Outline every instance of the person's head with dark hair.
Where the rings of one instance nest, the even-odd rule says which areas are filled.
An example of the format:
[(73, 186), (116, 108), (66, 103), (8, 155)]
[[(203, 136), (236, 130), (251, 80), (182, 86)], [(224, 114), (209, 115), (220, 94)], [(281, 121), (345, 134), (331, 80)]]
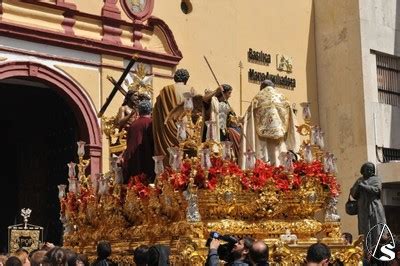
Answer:
[(259, 240), (254, 242), (249, 251), (249, 257), (250, 261), (257, 265), (268, 265), (269, 249), (267, 245), (262, 241)]
[(176, 71), (174, 75), (174, 81), (177, 82), (184, 82), (182, 83), (186, 84), (190, 76), (188, 71), (185, 69), (180, 69), (176, 70)]
[(47, 265), (60, 266), (65, 266), (65, 265), (67, 262), (67, 257), (65, 251), (60, 247), (54, 247), (54, 248), (48, 251), (47, 252), (44, 257), (43, 261), (47, 263), (49, 264)]
[(8, 258), (5, 264), (5, 266), (21, 266), (23, 265), (20, 259), (16, 256), (12, 256)]
[(148, 246), (144, 245), (141, 245), (135, 249), (134, 252), (134, 261), (137, 266), (143, 266), (148, 265), (149, 260), (149, 256), (148, 251), (149, 250)]
[(78, 254), (76, 265), (79, 266), (87, 266), (91, 265), (89, 263), (88, 257), (84, 254)]
[(248, 255), (251, 247), (252, 247), (254, 241), (255, 240), (249, 237), (243, 237), (235, 244), (231, 252), (234, 260), (239, 260), (243, 261), (248, 259)]
[(361, 167), (360, 172), (366, 180), (367, 179), (370, 177), (375, 175), (375, 165), (371, 162), (365, 162)]
[(344, 240), (345, 244), (350, 245), (351, 245), (353, 241), (353, 237), (351, 233), (347, 232), (343, 232), (342, 235), (342, 239)]
[(111, 246), (111, 245), (108, 241), (104, 240), (101, 240), (97, 245), (97, 253), (98, 259), (106, 259), (110, 256), (112, 251)]
[(152, 109), (151, 102), (146, 100), (142, 100), (144, 101), (140, 101), (138, 105), (138, 111), (140, 116), (149, 115), (151, 114)]
[(260, 90), (261, 90), (267, 87), (273, 87), (274, 89), (275, 85), (271, 80), (267, 79), (263, 81), (262, 81), (260, 85)]
[(30, 265), (29, 258), (29, 253), (26, 249), (20, 248), (19, 249), (15, 251), (14, 256), (18, 257), (24, 266), (25, 265)]
[(76, 266), (77, 261), (78, 257), (78, 254), (75, 252), (69, 249), (66, 249), (64, 250), (66, 255), (67, 261), (68, 266)]
[(123, 106), (127, 105), (128, 106), (131, 108), (132, 108), (136, 105), (139, 98), (139, 94), (137, 90), (135, 90), (129, 89), (126, 94), (123, 102), (122, 105)]
[(43, 250), (36, 250), (31, 252), (29, 257), (30, 257), (31, 266), (39, 266), (43, 263), (44, 257), (47, 251)]
[(310, 245), (307, 251), (306, 261), (308, 266), (315, 265), (329, 265), (329, 261), (331, 257), (331, 252), (328, 246), (322, 243), (317, 243)]
[(160, 266), (169, 265), (169, 257), (170, 251), (169, 247), (162, 245), (153, 245), (155, 246), (151, 246), (148, 250), (148, 265), (151, 266)]
[(222, 84), (221, 87), (221, 92), (216, 95), (219, 100), (220, 101), (224, 100), (228, 100), (231, 96), (231, 94), (233, 90), (232, 86), (231, 86), (228, 84)]
[(3, 254), (1, 254), (0, 257), (0, 265), (5, 265), (5, 263), (7, 260), (7, 255)]

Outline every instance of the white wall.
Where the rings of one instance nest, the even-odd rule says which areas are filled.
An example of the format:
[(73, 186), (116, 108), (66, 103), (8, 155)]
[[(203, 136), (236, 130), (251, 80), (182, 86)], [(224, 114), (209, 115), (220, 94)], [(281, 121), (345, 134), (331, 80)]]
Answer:
[[(391, 148), (400, 148), (400, 108), (398, 107), (378, 103), (377, 80), (376, 60), (375, 54), (370, 52), (373, 50), (392, 55), (400, 56), (400, 34), (399, 30), (400, 22), (400, 3), (395, 0), (360, 0), (360, 11), (362, 58), (365, 108), (365, 118), (367, 138), (368, 156), (368, 160), (377, 163), (375, 145)], [(376, 117), (376, 121), (374, 123), (374, 117)]]

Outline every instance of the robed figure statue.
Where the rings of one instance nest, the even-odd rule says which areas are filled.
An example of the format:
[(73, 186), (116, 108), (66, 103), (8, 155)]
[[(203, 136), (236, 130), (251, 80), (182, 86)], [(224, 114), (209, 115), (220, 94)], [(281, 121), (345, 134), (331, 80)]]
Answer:
[(289, 102), (283, 94), (277, 91), (273, 82), (269, 80), (264, 80), (260, 86), (260, 90), (253, 99), (243, 118), (243, 132), (241, 142), (241, 152), (239, 160), (240, 165), (244, 170), (245, 164), (245, 153), (249, 151), (255, 152), (257, 158), (275, 165), (280, 165), (279, 156), (282, 152), (286, 152), (290, 150), (297, 152), (299, 148), (299, 140), (296, 131), (294, 114), (291, 106)]
[(363, 234), (366, 239), (368, 235), (368, 242), (374, 245), (378, 243), (382, 227), (383, 226), (376, 226), (381, 223), (385, 224), (386, 222), (384, 210), (380, 197), (381, 196), (382, 186), (380, 178), (375, 175), (375, 164), (368, 162), (362, 165), (360, 172), (362, 176), (356, 180), (350, 191), (351, 196), (357, 201), (358, 211), (358, 228), (359, 234)]

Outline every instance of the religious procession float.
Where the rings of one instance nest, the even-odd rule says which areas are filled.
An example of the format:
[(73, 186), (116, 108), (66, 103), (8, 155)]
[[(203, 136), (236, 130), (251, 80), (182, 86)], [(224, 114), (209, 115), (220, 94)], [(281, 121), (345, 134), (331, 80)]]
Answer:
[[(172, 265), (204, 265), (208, 251), (206, 242), (211, 232), (239, 237), (248, 236), (265, 241), (269, 246), (269, 261), (282, 265), (293, 265), (303, 262), (309, 245), (318, 241), (328, 244), (331, 248), (333, 260), (339, 260), (346, 265), (357, 264), (362, 258), (362, 240), (358, 239), (351, 245), (345, 245), (341, 236), (341, 225), (336, 205), (340, 190), (336, 177), (336, 158), (324, 149), (324, 142), (320, 127), (311, 123), (309, 105), (303, 104), (303, 116), (305, 123), (297, 126), (297, 134), (303, 139), (298, 153), (286, 152), (280, 155), (281, 165), (277, 166), (256, 158), (254, 151), (249, 150), (242, 154), (244, 167), (240, 167), (232, 150), (232, 141), (217, 141), (212, 135), (214, 123), (210, 121), (204, 122), (200, 116), (195, 123), (192, 118), (193, 105), (188, 97), (184, 105), (184, 119), (177, 122), (179, 145), (168, 149), (168, 164), (163, 156), (154, 156), (156, 178), (154, 183), (148, 185), (143, 175), (132, 176), (128, 184), (123, 184), (121, 170), (117, 163), (117, 156), (126, 146), (124, 131), (120, 131), (112, 118), (103, 118), (103, 130), (109, 139), (111, 168), (109, 172), (95, 176), (85, 175), (89, 160), (85, 159), (84, 142), (78, 142), (79, 163), (69, 163), (69, 185), (66, 193), (66, 185), (59, 185), (59, 197), (61, 204), (61, 219), (64, 225), (64, 245), (94, 257), (98, 240), (109, 240), (113, 249), (112, 259), (117, 262), (133, 264), (132, 251), (140, 245), (164, 244), (170, 248), (170, 260)], [(207, 137), (203, 140), (203, 125), (207, 128)]]

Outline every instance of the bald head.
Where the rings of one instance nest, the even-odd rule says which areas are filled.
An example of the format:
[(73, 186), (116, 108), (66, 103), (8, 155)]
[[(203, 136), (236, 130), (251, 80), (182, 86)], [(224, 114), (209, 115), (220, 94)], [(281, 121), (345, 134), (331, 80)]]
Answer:
[(268, 260), (268, 256), (269, 250), (267, 245), (262, 241), (259, 240), (254, 242), (249, 252), (249, 256), (252, 262), (255, 263), (267, 262)]
[(271, 80), (267, 79), (263, 81), (262, 81), (260, 85), (260, 90), (264, 89), (266, 87), (275, 87), (275, 85)]

